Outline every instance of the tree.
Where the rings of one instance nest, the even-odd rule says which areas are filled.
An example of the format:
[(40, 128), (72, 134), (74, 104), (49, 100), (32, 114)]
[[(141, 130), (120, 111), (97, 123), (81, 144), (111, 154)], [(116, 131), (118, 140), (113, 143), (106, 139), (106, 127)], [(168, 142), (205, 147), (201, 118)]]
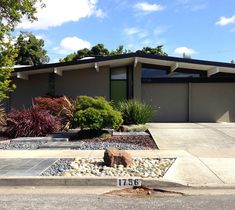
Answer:
[(109, 50), (103, 46), (105, 45), (103, 44), (98, 44), (94, 46), (91, 48), (91, 55), (100, 56), (98, 55), (102, 56), (106, 56), (110, 54)]
[(186, 59), (191, 59), (191, 56), (186, 54), (184, 51), (182, 57)]
[(26, 65), (38, 65), (43, 64), (49, 62), (49, 58), (47, 55), (47, 51), (43, 48), (44, 46), (44, 41), (45, 40), (36, 38), (36, 36), (31, 33), (25, 32), (21, 32), (21, 33), (18, 37), (15, 46), (18, 51), (18, 54), (15, 61), (15, 64)]
[(76, 53), (75, 51), (74, 53), (72, 53), (66, 56), (65, 58), (59, 59), (59, 62), (66, 62), (73, 61), (77, 54)]
[(116, 47), (116, 49), (111, 51), (110, 54), (111, 55), (118, 55), (123, 54), (130, 53), (133, 51), (125, 49), (123, 45), (119, 45), (117, 49)]
[(32, 21), (36, 20), (36, 3), (40, 3), (42, 7), (46, 5), (41, 4), (41, 0), (17, 0), (19, 1), (11, 0), (1, 0), (0, 3), (0, 60), (0, 102), (4, 99), (8, 98), (7, 93), (13, 91), (15, 87), (11, 82), (10, 78), (12, 70), (13, 70), (12, 66), (14, 65), (14, 60), (16, 56), (17, 51), (12, 44), (11, 33), (19, 22), (20, 22), (23, 16), (29, 20)]
[(163, 51), (163, 45), (159, 45), (155, 48), (147, 47), (143, 47), (142, 50), (137, 50), (136, 53), (151, 54), (156, 55), (167, 56), (167, 53)]
[[(106, 48), (105, 48), (104, 44), (98, 44), (94, 46), (90, 50), (86, 48), (82, 49), (77, 51), (77, 53), (72, 53), (66, 56), (65, 58), (61, 59), (60, 58), (60, 62), (64, 62), (69, 61), (80, 59), (86, 57), (100, 56), (117, 55), (129, 53), (133, 52), (130, 50), (125, 49), (123, 45), (119, 45), (115, 50), (110, 51)], [(160, 45), (155, 48), (147, 47), (143, 47), (142, 50), (137, 50), (136, 53), (151, 54), (158, 55), (167, 56), (167, 53), (163, 51), (163, 45)]]
[(81, 59), (82, 58), (91, 56), (92, 54), (91, 50), (87, 49), (89, 48), (83, 48), (85, 49), (78, 50), (77, 53), (73, 59), (74, 60)]

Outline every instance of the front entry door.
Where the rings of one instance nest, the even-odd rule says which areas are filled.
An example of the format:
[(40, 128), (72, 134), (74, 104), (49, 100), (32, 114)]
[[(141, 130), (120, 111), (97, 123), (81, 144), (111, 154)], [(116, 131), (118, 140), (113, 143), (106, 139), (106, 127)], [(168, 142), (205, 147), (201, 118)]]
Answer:
[(123, 68), (115, 68), (111, 69), (111, 74), (110, 95), (110, 99), (115, 103), (117, 103), (119, 101), (125, 100), (128, 98), (127, 89), (128, 91), (127, 68), (125, 67), (121, 67)]

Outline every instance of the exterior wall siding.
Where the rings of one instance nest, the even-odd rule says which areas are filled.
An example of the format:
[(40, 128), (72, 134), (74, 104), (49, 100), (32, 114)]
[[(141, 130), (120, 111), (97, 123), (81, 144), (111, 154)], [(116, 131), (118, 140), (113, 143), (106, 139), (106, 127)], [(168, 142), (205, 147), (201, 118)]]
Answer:
[(156, 113), (153, 119), (151, 120), (158, 122), (184, 122), (188, 120), (188, 85), (184, 83), (176, 84), (160, 83), (162, 84), (152, 83), (144, 83), (146, 84), (142, 84), (142, 101), (143, 101), (154, 106), (155, 107), (160, 107), (160, 108)]
[(74, 98), (81, 95), (96, 96), (102, 96), (106, 98), (107, 99), (109, 99), (109, 67), (101, 67), (98, 72), (94, 69), (82, 69), (69, 71), (65, 71), (63, 72), (63, 76), (56, 76), (55, 83), (55, 91), (56, 95), (65, 95)]
[[(102, 96), (109, 100), (109, 85), (110, 81), (109, 76), (109, 66), (105, 66), (100, 68), (98, 73), (95, 69), (83, 69), (67, 71), (64, 71), (62, 76), (55, 75), (55, 82), (54, 86), (55, 90), (55, 95), (65, 95), (75, 99), (76, 97), (81, 95), (98, 96)], [(9, 111), (10, 108), (21, 109), (31, 107), (33, 98), (39, 96), (44, 96), (50, 92), (49, 73), (45, 74), (30, 75), (28, 80), (13, 78), (13, 82), (17, 87), (14, 92), (10, 94), (10, 99), (6, 105), (6, 109)]]
[(13, 83), (16, 84), (16, 88), (13, 93), (10, 94), (10, 99), (9, 104), (11, 108), (20, 109), (31, 107), (33, 98), (39, 96), (43, 96), (47, 94), (48, 90), (48, 73), (44, 74), (30, 75), (28, 80), (17, 79), (15, 78), (13, 79)]

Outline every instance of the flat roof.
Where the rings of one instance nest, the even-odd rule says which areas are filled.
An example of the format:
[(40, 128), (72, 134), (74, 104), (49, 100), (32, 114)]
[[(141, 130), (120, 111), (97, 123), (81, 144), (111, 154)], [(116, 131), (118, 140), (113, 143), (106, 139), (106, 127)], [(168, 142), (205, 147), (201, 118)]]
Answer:
[(76, 65), (104, 61), (117, 60), (125, 58), (132, 58), (136, 57), (143, 58), (156, 59), (161, 60), (178, 62), (196, 64), (206, 65), (222, 67), (226, 67), (235, 68), (235, 64), (230, 63), (213, 61), (203, 60), (184, 58), (168, 56), (155, 55), (151, 54), (133, 53), (129, 53), (127, 54), (123, 54), (111, 56), (101, 56), (93, 58), (87, 59), (82, 59), (74, 61), (45, 64), (40, 65), (36, 66), (29, 66), (19, 67), (15, 69), (15, 72), (25, 71), (41, 69), (48, 68), (65, 67), (63, 66)]
[(220, 72), (229, 73), (235, 73), (235, 64), (222, 62), (202, 60), (183, 58), (168, 56), (155, 55), (151, 54), (135, 53), (129, 53), (127, 54), (123, 54), (111, 56), (100, 56), (92, 58), (83, 59), (67, 62), (63, 62), (46, 64), (35, 66), (27, 66), (19, 68), (15, 68), (13, 73), (12, 71), (12, 76), (16, 76), (19, 78), (24, 77), (21, 75), (28, 75), (52, 72), (58, 73), (62, 75), (62, 71), (72, 70), (79, 69), (90, 68), (92, 67), (97, 69), (102, 66), (118, 67), (128, 65), (134, 65), (138, 62), (144, 64), (159, 65), (166, 66), (170, 67), (172, 71), (173, 71), (179, 68), (191, 69), (198, 70), (207, 71), (209, 76)]

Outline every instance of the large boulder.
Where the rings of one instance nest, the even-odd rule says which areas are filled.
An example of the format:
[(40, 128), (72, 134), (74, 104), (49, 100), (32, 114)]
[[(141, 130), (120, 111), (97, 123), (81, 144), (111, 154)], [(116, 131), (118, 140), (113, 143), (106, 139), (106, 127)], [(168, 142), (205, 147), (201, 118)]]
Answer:
[(104, 153), (104, 157), (103, 157), (105, 165), (109, 167), (114, 167), (115, 163), (117, 165), (123, 165), (124, 167), (128, 167), (132, 165), (133, 160), (130, 154), (124, 151), (120, 150), (116, 148), (107, 148)]

